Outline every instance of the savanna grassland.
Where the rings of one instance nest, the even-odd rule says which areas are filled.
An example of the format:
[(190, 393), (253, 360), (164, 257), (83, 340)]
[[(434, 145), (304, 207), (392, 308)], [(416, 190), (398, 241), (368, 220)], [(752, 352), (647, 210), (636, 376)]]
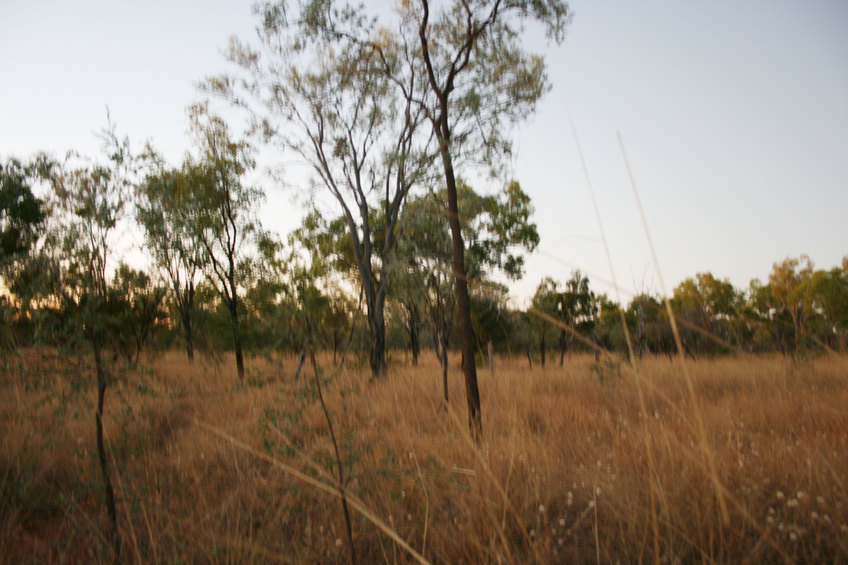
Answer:
[[(324, 394), (343, 461), (356, 557), (359, 563), (411, 563), (417, 558), (396, 540), (401, 540), (424, 561), (436, 563), (738, 563), (847, 562), (848, 554), (848, 357), (835, 355), (796, 360), (778, 356), (672, 361), (665, 357), (643, 359), (637, 367), (580, 356), (567, 358), (564, 366), (528, 367), (526, 360), (497, 358), (495, 372), (480, 369), (484, 436), (479, 450), (468, 437), (462, 377), (453, 359), (449, 409), (443, 404), (440, 369), (431, 355), (413, 368), (397, 353), (384, 380), (369, 384), (368, 370), (353, 363), (334, 377), (331, 357), (319, 356)], [(123, 563), (346, 563), (351, 559), (340, 502), (333, 486), (337, 462), (308, 362), (298, 382), (293, 381), (297, 358), (248, 360), (245, 382), (236, 380), (230, 359), (188, 361), (176, 352), (144, 360), (135, 370), (115, 368), (116, 382), (108, 391), (104, 420), (117, 503)], [(92, 365), (86, 357), (60, 357), (52, 349), (27, 350), (0, 375), (0, 561), (8, 563), (91, 563), (111, 561), (102, 488), (94, 441), (95, 390)]]

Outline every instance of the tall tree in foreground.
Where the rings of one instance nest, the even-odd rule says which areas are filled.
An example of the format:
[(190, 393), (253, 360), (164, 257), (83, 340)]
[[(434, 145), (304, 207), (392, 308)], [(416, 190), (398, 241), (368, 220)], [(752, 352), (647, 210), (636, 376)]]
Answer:
[(543, 58), (523, 51), (519, 38), (524, 20), (533, 19), (545, 26), (548, 37), (561, 42), (572, 14), (563, 0), (468, 1), (455, 0), (438, 13), (432, 14), (429, 0), (419, 2), (404, 2), (402, 6), (405, 37), (418, 37), (418, 60), (424, 67), (431, 96), (425, 100), (427, 115), (438, 143), (447, 193), (450, 230), (452, 235), (453, 263), (464, 371), (471, 432), (476, 441), (481, 441), (482, 414), (474, 360), (474, 341), (461, 221), (458, 210), (456, 169), (468, 160), (496, 166), (500, 157), (511, 150), (509, 140), (503, 135), (509, 124), (526, 118), (535, 108), (547, 85)]
[[(414, 184), (419, 162), (428, 163), (429, 139), (435, 138), (447, 190), (453, 253), (453, 267), (459, 312), (470, 427), (474, 437), (479, 441), (482, 423), (474, 360), (474, 340), (461, 223), (458, 213), (456, 171), (468, 161), (495, 167), (511, 145), (503, 134), (511, 123), (527, 118), (547, 87), (543, 58), (524, 52), (519, 39), (524, 21), (535, 20), (544, 27), (550, 39), (561, 42), (571, 14), (564, 0), (456, 0), (434, 15), (427, 0), (401, 2), (397, 7), (399, 30), (396, 34), (363, 15), (364, 7), (340, 6), (329, 0), (305, 1), (294, 19), (285, 1), (261, 5), (263, 47), (276, 56), (276, 63), (268, 66), (257, 52), (236, 44), (230, 58), (251, 73), (251, 78), (239, 84), (230, 79), (211, 80), (208, 85), (238, 103), (244, 100), (233, 91), (241, 85), (251, 96), (259, 96), (278, 122), (280, 117), (301, 134), (287, 144), (305, 156), (344, 209), (353, 229), (356, 223), (342, 191), (352, 199), (361, 219), (368, 207), (366, 195), (384, 186), (387, 215), (386, 243), (390, 243), (403, 192)], [(357, 235), (353, 240), (364, 247), (356, 251), (364, 260), (368, 243)], [(428, 134), (419, 128), (422, 112), (430, 126)], [(265, 122), (266, 131), (280, 136), (284, 131)], [(295, 32), (293, 36), (278, 34), (281, 29)], [(367, 222), (361, 220), (357, 229), (366, 230)], [(385, 157), (374, 162), (370, 156)], [(367, 270), (367, 261), (358, 261)]]
[[(226, 77), (207, 80), (207, 88), (252, 111), (265, 137), (306, 161), (321, 184), (341, 208), (366, 303), (370, 332), (370, 363), (373, 378), (386, 372), (384, 310), (390, 267), (396, 248), (396, 226), (402, 205), (411, 188), (421, 181), (432, 158), (430, 138), (419, 131), (424, 119), (423, 108), (412, 100), (423, 97), (423, 79), (414, 71), (401, 76), (400, 72), (386, 73), (386, 68), (397, 69), (403, 62), (392, 46), (393, 38), (373, 20), (352, 8), (338, 9), (334, 2), (319, 0), (302, 3), (300, 11), (292, 12), (286, 2), (268, 2), (258, 9), (263, 21), (258, 33), (263, 50), (255, 51), (246, 45), (234, 42), (228, 57), (248, 74), (240, 83)], [(381, 207), (386, 229), (377, 234), (373, 229), (373, 211)], [(383, 248), (381, 260), (376, 260), (376, 247)]]

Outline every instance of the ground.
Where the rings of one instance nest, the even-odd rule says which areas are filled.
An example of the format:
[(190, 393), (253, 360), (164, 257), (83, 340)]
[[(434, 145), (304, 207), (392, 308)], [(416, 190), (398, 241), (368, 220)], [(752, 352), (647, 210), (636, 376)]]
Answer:
[[(339, 449), (351, 513), (353, 545), (358, 562), (508, 563), (643, 562), (848, 562), (848, 357), (833, 355), (795, 359), (780, 356), (677, 360), (645, 357), (633, 368), (620, 360), (578, 356), (544, 368), (519, 358), (497, 358), (495, 371), (479, 369), (484, 435), (479, 449), (468, 437), (463, 383), (457, 359), (452, 359), (450, 404), (444, 405), (440, 369), (429, 356), (412, 368), (402, 353), (394, 353), (387, 378), (370, 384), (366, 364), (351, 360), (342, 372), (335, 371), (331, 356), (318, 355), (322, 387)], [(111, 471), (117, 496), (122, 563), (340, 563), (352, 560), (337, 485), (338, 464), (310, 366), (294, 381), (297, 356), (248, 359), (246, 380), (239, 382), (230, 357), (199, 358), (192, 364), (176, 351), (145, 358), (133, 369), (116, 362), (114, 384), (107, 393), (105, 421)], [(0, 493), (0, 561), (22, 563), (109, 562), (108, 525), (94, 441), (95, 388), (92, 364), (86, 357), (37, 348), (7, 360), (0, 378)]]

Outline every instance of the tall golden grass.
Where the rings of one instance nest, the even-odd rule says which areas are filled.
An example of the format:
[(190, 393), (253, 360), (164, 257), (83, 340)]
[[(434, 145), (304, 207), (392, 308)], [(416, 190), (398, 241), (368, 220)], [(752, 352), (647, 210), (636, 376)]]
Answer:
[[(352, 503), (354, 544), (359, 562), (508, 563), (629, 563), (846, 562), (848, 552), (848, 357), (832, 355), (793, 361), (782, 357), (729, 357), (685, 362), (696, 394), (692, 399), (679, 359), (645, 358), (635, 368), (590, 356), (570, 356), (564, 366), (530, 367), (520, 358), (497, 358), (495, 372), (480, 370), (484, 434), (479, 450), (468, 437), (461, 375), (453, 358), (450, 407), (442, 403), (441, 373), (432, 355), (414, 368), (397, 352), (386, 379), (369, 385), (367, 370), (352, 363), (334, 377), (331, 358), (323, 356), (325, 394), (349, 480), (344, 487)], [(238, 382), (230, 358), (218, 364), (200, 359), (191, 365), (176, 351), (145, 361), (139, 369), (123, 371), (107, 396), (105, 423), (119, 508), (124, 563), (344, 563), (350, 560), (334, 471), (335, 459), (310, 368), (293, 381), (297, 358), (248, 360), (247, 380)], [(85, 357), (61, 358), (49, 350), (30, 350), (0, 377), (0, 489), (0, 561), (19, 563), (87, 563), (108, 561), (107, 524), (94, 445), (94, 388), (91, 365)], [(694, 414), (703, 420), (712, 471)], [(728, 520), (722, 518), (720, 497), (727, 503)]]

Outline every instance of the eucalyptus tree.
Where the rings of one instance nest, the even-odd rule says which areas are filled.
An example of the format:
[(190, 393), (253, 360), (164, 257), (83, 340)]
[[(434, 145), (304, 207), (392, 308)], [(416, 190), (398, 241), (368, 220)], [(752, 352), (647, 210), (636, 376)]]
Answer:
[(16, 256), (26, 254), (37, 239), (45, 219), (44, 203), (32, 193), (32, 187), (39, 179), (48, 175), (53, 165), (46, 156), (40, 155), (31, 162), (25, 163), (13, 158), (7, 159), (5, 163), (0, 162), (0, 266), (4, 266)]
[(53, 176), (53, 193), (52, 206), (56, 242), (59, 246), (58, 264), (51, 266), (52, 287), (72, 326), (73, 333), (79, 334), (90, 345), (94, 358), (98, 393), (95, 414), (97, 451), (104, 483), (106, 505), (111, 524), (110, 536), (116, 561), (120, 552), (115, 499), (110, 477), (104, 441), (102, 419), (106, 390), (113, 380), (103, 349), (115, 343), (117, 334), (121, 331), (119, 311), (110, 288), (110, 266), (115, 251), (117, 228), (124, 218), (133, 180), (135, 161), (130, 153), (128, 139), (120, 140), (111, 126), (103, 135), (104, 147), (109, 157), (106, 164), (82, 164), (73, 168), (66, 168)]
[(474, 342), (462, 226), (458, 206), (457, 170), (471, 161), (497, 168), (501, 157), (510, 152), (510, 141), (504, 134), (510, 124), (524, 119), (531, 114), (547, 87), (544, 59), (540, 56), (529, 54), (522, 47), (520, 37), (524, 21), (535, 20), (544, 27), (549, 38), (561, 43), (572, 13), (563, 0), (454, 0), (433, 14), (429, 0), (401, 3), (403, 45), (416, 47), (406, 52), (410, 70), (422, 65), (427, 77), (428, 96), (420, 100), (437, 139), (446, 188), (453, 253), (453, 265), (471, 435), (479, 441), (482, 430), (481, 408), (474, 361)]
[[(481, 408), (473, 360), (474, 342), (463, 240), (457, 202), (457, 169), (471, 162), (497, 167), (500, 157), (509, 151), (508, 124), (527, 118), (548, 86), (543, 58), (526, 52), (519, 41), (525, 20), (539, 21), (550, 38), (560, 43), (572, 14), (563, 0), (455, 0), (433, 14), (428, 0), (400, 2), (397, 6), (397, 32), (376, 25), (363, 6), (338, 5), (331, 0), (313, 0), (302, 3), (300, 12), (293, 17), (286, 1), (264, 3), (258, 8), (263, 22), (259, 34), (264, 48), (278, 63), (269, 65), (256, 51), (235, 43), (229, 57), (248, 71), (251, 78), (238, 81), (223, 78), (207, 83), (239, 104), (246, 100), (236, 90), (261, 99), (274, 116), (306, 133), (288, 144), (306, 154), (326, 186), (337, 198), (351, 220), (351, 232), (355, 224), (339, 189), (338, 179), (353, 179), (354, 195), (365, 179), (385, 179), (388, 228), (393, 228), (404, 190), (394, 192), (400, 199), (388, 196), (389, 177), (396, 176), (395, 187), (412, 186), (419, 154), (429, 162), (430, 151), (414, 151), (416, 145), (429, 148), (430, 137), (435, 138), (447, 192), (453, 253), (453, 269), (459, 312), (470, 427), (475, 438), (481, 438)], [(375, 92), (398, 94), (398, 119), (391, 120), (392, 158), (381, 163), (382, 171), (369, 167), (367, 155), (376, 145), (376, 127), (391, 105), (382, 94), (375, 105)], [(360, 210), (368, 209), (361, 190), (355, 200)], [(262, 120), (271, 135), (282, 131)], [(422, 118), (428, 122), (429, 135), (420, 129)], [(393, 229), (387, 229), (386, 238), (393, 238)], [(371, 370), (381, 371), (379, 361)]]
[(769, 285), (772, 289), (773, 297), (780, 306), (791, 318), (793, 327), (794, 345), (795, 353), (807, 345), (807, 323), (809, 311), (805, 307), (809, 299), (810, 284), (813, 272), (813, 263), (807, 255), (802, 255), (798, 258), (787, 258), (779, 263), (774, 263), (769, 278)]
[[(398, 281), (403, 283), (401, 300), (413, 304), (415, 300), (422, 298), (428, 312), (436, 341), (436, 352), (443, 370), (444, 397), (447, 401), (448, 345), (455, 321), (456, 291), (453, 281), (452, 244), (447, 197), (445, 190), (410, 199), (403, 210), (399, 234), (399, 260), (395, 265)], [(460, 179), (459, 184), (459, 215), (463, 219), (464, 237), (468, 243), (464, 259), (474, 282), (481, 287), (488, 276), (498, 272), (513, 280), (520, 278), (523, 273), (523, 252), (534, 250), (540, 240), (535, 225), (531, 220), (533, 208), (529, 198), (516, 181), (507, 182), (501, 191), (493, 195), (480, 195)]]
[[(571, 277), (565, 282), (564, 289), (560, 296), (557, 308), (559, 317), (578, 334), (587, 339), (591, 338), (597, 319), (599, 305), (595, 295), (589, 288), (589, 279), (578, 270), (573, 272)], [(561, 327), (559, 340), (560, 348), (560, 367), (563, 363), (566, 351), (574, 340), (575, 333), (568, 332)]]
[(166, 287), (142, 270), (133, 268), (121, 261), (115, 271), (110, 290), (113, 296), (111, 300), (116, 304), (118, 312), (118, 324), (122, 331), (118, 340), (128, 361), (138, 364), (141, 350), (148, 342), (158, 325), (162, 325), (165, 317), (162, 305), (167, 291)]
[(4, 322), (0, 330), (0, 356), (13, 350), (17, 343), (13, 330), (13, 321), (17, 317), (15, 313), (27, 310), (33, 293), (33, 283), (41, 274), (32, 253), (43, 233), (46, 216), (44, 202), (33, 194), (33, 186), (48, 177), (55, 164), (44, 155), (39, 155), (26, 163), (11, 157), (0, 163), (0, 276), (4, 290), (17, 298), (18, 304), (14, 304), (10, 296), (1, 298), (0, 307)]
[(434, 339), (434, 348), (442, 370), (444, 400), (448, 402), (448, 345), (453, 328), (455, 296), (451, 288), (451, 270), (450, 266), (451, 250), (446, 214), (437, 196), (433, 194), (426, 194), (409, 200), (404, 207), (400, 223), (398, 260), (395, 264), (395, 296), (407, 311), (419, 308), (418, 304), (422, 304), (427, 313)]
[(740, 344), (740, 308), (742, 304), (742, 297), (728, 280), (716, 279), (710, 272), (697, 274), (684, 280), (674, 289), (671, 303), (675, 316), (684, 323), (680, 328), (681, 339), (687, 351), (700, 354), (713, 353), (729, 346), (736, 346)]
[(822, 341), (830, 347), (835, 347), (844, 350), (848, 339), (848, 255), (842, 261), (842, 267), (835, 267), (828, 271), (820, 270), (814, 272), (811, 279), (809, 296), (807, 307), (814, 325)]
[[(430, 136), (421, 134), (425, 110), (412, 99), (425, 96), (424, 82), (418, 73), (385, 72), (402, 66), (400, 55), (392, 47), (393, 37), (383, 28), (377, 27), (376, 20), (350, 7), (338, 9), (332, 1), (305, 2), (295, 14), (285, 2), (263, 4), (259, 9), (262, 23), (259, 29), (260, 51), (234, 40), (228, 57), (245, 71), (240, 81), (229, 77), (209, 79), (205, 86), (251, 111), (265, 138), (307, 162), (319, 184), (335, 200), (344, 218), (367, 309), (370, 335), (370, 364), (373, 378), (386, 372), (384, 309), (389, 269), (396, 249), (396, 226), (402, 204), (413, 186), (423, 181), (434, 154)], [(372, 229), (371, 214), (375, 207), (381, 207), (387, 224), (380, 243)], [(384, 256), (377, 262), (374, 248), (379, 244), (384, 250)], [(355, 35), (334, 32), (340, 28), (357, 31)]]
[(265, 236), (256, 216), (257, 208), (264, 196), (260, 188), (243, 184), (242, 177), (254, 164), (252, 147), (245, 141), (233, 139), (228, 126), (222, 118), (209, 112), (207, 104), (195, 104), (189, 108), (191, 129), (199, 154), (196, 160), (190, 158), (183, 164), (183, 173), (190, 181), (187, 186), (188, 193), (183, 211), (190, 236), (201, 250), (204, 270), (208, 281), (215, 287), (230, 317), (232, 342), (235, 355), (238, 378), (244, 379), (244, 365), (241, 322), (242, 314), (241, 294), (253, 279), (257, 249)]
[(201, 181), (190, 174), (196, 170), (189, 166), (178, 168), (168, 168), (162, 159), (152, 151), (147, 151), (148, 168), (146, 177), (139, 187), (136, 202), (136, 218), (144, 233), (146, 249), (154, 265), (168, 282), (171, 289), (171, 296), (178, 315), (188, 361), (194, 360), (196, 324), (195, 317), (197, 285), (205, 267), (204, 249), (198, 239), (193, 236), (194, 226), (190, 206), (193, 183)]
[(647, 353), (665, 354), (671, 357), (676, 349), (675, 341), (667, 315), (660, 298), (646, 293), (641, 293), (632, 299), (625, 313), (625, 318), (629, 326), (629, 332), (632, 337), (635, 352), (640, 358)]
[[(348, 314), (354, 310), (344, 288), (355, 284), (358, 277), (358, 269), (354, 260), (344, 218), (340, 217), (329, 221), (316, 209), (311, 209), (303, 219), (299, 227), (289, 234), (285, 254), (278, 252), (272, 254), (274, 258), (270, 263), (280, 279), (285, 281), (285, 298), (296, 309), (290, 313), (291, 327), (297, 331), (297, 344), (299, 348), (310, 339), (307, 325), (311, 325), (312, 341), (317, 345), (331, 343), (335, 360), (343, 344), (343, 338), (349, 331), (353, 333), (356, 314), (351, 318)], [(360, 300), (356, 312), (361, 308), (362, 292), (360, 286)]]
[[(557, 314), (557, 310), (558, 298), (561, 294), (559, 287), (559, 282), (550, 277), (545, 277), (538, 285), (532, 299), (532, 308), (547, 315), (554, 316)], [(541, 366), (544, 367), (546, 362), (546, 357), (549, 346), (549, 338), (552, 331), (551, 324), (546, 320), (533, 316), (530, 320), (530, 326), (536, 334)]]

